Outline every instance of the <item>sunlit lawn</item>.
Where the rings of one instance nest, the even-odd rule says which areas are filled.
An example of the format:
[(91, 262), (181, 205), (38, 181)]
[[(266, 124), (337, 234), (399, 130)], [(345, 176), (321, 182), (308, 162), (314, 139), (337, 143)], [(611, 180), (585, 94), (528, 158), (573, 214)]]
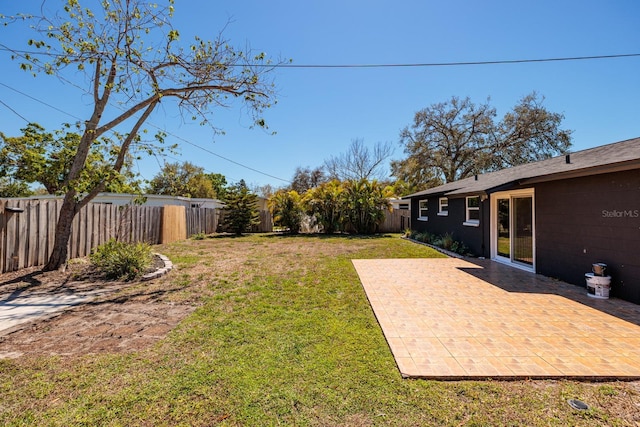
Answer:
[[(429, 248), (400, 239), (398, 235), (370, 238), (256, 235), (238, 238), (214, 238), (182, 242), (158, 248), (179, 266), (163, 279), (168, 286), (181, 285), (182, 291), (172, 296), (172, 303), (194, 302), (200, 307), (159, 344), (136, 355), (88, 355), (78, 358), (50, 357), (0, 361), (0, 423), (4, 425), (150, 425), (223, 425), (298, 425), (339, 426), (398, 425), (407, 426), (438, 425), (528, 425), (634, 425), (640, 421), (637, 383), (585, 383), (566, 381), (477, 381), (445, 382), (402, 379), (350, 261), (355, 258), (430, 257), (441, 256)], [(576, 411), (567, 405), (568, 398), (580, 398), (593, 406), (589, 411)]]

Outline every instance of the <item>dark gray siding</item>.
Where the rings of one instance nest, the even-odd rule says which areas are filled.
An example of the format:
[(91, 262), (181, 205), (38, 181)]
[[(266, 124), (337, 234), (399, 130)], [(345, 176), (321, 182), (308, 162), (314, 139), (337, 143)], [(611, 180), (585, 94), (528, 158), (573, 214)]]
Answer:
[[(489, 248), (489, 225), (488, 221), (490, 212), (488, 200), (481, 203), (480, 223), (479, 227), (464, 226), (466, 214), (465, 198), (449, 198), (448, 212), (448, 216), (438, 216), (438, 196), (430, 196), (428, 197), (418, 197), (412, 199), (411, 212), (412, 217), (411, 222), (413, 230), (424, 231), (437, 235), (443, 235), (447, 233), (452, 233), (454, 240), (461, 241), (469, 250), (469, 252), (476, 256), (488, 256)], [(417, 219), (419, 214), (418, 207), (418, 201), (428, 198), (429, 213), (427, 221), (421, 221)], [(483, 237), (486, 243), (483, 246)]]
[(590, 271), (592, 262), (605, 262), (612, 277), (612, 295), (636, 303), (640, 303), (640, 171), (635, 170), (543, 183), (535, 185), (537, 272), (581, 286), (585, 285), (584, 274)]

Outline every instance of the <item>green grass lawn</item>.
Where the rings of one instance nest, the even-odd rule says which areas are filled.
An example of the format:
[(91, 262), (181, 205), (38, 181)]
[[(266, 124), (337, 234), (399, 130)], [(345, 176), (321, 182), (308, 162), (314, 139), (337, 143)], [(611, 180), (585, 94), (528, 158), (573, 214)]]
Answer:
[[(28, 358), (0, 361), (0, 424), (4, 425), (219, 426), (365, 426), (374, 425), (407, 426), (462, 426), (635, 425), (640, 422), (639, 383), (584, 383), (568, 381), (475, 381), (445, 382), (402, 379), (350, 260), (356, 258), (437, 257), (441, 255), (427, 247), (400, 239), (398, 235), (370, 238), (254, 235), (240, 238), (215, 238), (179, 242), (156, 249), (173, 259), (178, 268), (162, 279), (168, 287), (180, 286), (181, 290), (172, 296), (173, 303), (196, 303), (199, 307), (159, 344), (137, 354)], [(581, 399), (593, 406), (589, 411), (572, 410), (566, 402), (571, 398)]]

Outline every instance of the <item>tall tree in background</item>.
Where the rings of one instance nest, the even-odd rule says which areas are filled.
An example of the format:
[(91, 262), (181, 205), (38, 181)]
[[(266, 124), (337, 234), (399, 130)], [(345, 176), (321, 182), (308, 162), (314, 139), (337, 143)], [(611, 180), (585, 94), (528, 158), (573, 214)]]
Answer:
[(449, 101), (433, 105), (416, 113), (413, 124), (401, 131), (400, 140), (408, 157), (403, 160), (392, 162), (392, 175), (414, 185), (421, 185), (417, 180), (434, 183), (455, 181), (475, 174), (544, 159), (566, 152), (569, 148), (571, 131), (560, 128), (564, 115), (547, 111), (543, 104), (544, 99), (534, 92), (522, 98), (516, 106), (499, 121), (495, 122), (496, 110), (487, 103), (476, 105), (469, 98), (461, 99), (454, 97)]
[(290, 188), (300, 194), (304, 193), (308, 190), (314, 188), (323, 183), (328, 181), (325, 173), (322, 167), (318, 167), (314, 169), (307, 167), (297, 167), (292, 180)]
[(260, 221), (257, 203), (257, 196), (250, 192), (245, 182), (242, 179), (240, 182), (228, 188), (227, 197), (224, 199), (225, 205), (223, 217), (223, 226), (238, 235), (250, 230), (253, 225), (258, 225)]
[(227, 190), (226, 188), (228, 184), (226, 178), (223, 174), (217, 173), (209, 173), (205, 175), (211, 183), (215, 193), (215, 197), (219, 199), (225, 199)]
[(385, 180), (388, 176), (386, 166), (386, 162), (394, 152), (391, 143), (378, 142), (371, 149), (365, 144), (363, 139), (358, 138), (352, 140), (346, 152), (336, 156), (332, 156), (324, 162), (324, 166), (330, 179), (336, 179), (341, 181), (354, 180)]
[[(131, 146), (141, 141), (140, 132), (158, 105), (173, 100), (185, 116), (199, 119), (216, 129), (208, 120), (211, 107), (231, 106), (235, 99), (243, 104), (260, 127), (265, 125), (260, 113), (271, 104), (273, 93), (273, 84), (266, 78), (272, 69), (264, 54), (234, 49), (221, 35), (212, 42), (196, 37), (191, 45), (180, 44), (179, 31), (170, 24), (173, 13), (173, 0), (166, 0), (160, 5), (140, 0), (116, 0), (101, 2), (93, 10), (82, 6), (83, 0), (66, 0), (62, 11), (43, 11), (43, 16), (5, 17), (5, 23), (15, 25), (24, 22), (35, 30), (36, 38), (29, 40), (29, 46), (37, 52), (25, 52), (24, 47), (12, 50), (13, 58), (18, 60), (21, 68), (34, 74), (45, 73), (68, 81), (81, 82), (81, 75), (85, 75), (89, 107), (75, 155), (62, 186), (65, 195), (56, 228), (53, 250), (45, 270), (57, 269), (66, 262), (68, 241), (73, 218), (92, 199), (121, 171)], [(119, 130), (112, 171), (85, 193), (81, 194), (78, 184), (87, 165), (91, 149), (103, 135)]]
[[(48, 194), (62, 194), (65, 190), (64, 183), (73, 162), (81, 137), (79, 133), (72, 131), (70, 124), (63, 130), (48, 132), (41, 126), (35, 123), (29, 123), (22, 131), (22, 136), (10, 137), (0, 133), (0, 176), (11, 177), (14, 181), (28, 184), (37, 183), (43, 186)], [(131, 170), (132, 158), (128, 155), (121, 170), (116, 173), (111, 168), (114, 145), (109, 138), (101, 138), (93, 143), (87, 156), (87, 163), (75, 183), (76, 190), (81, 193), (89, 191), (101, 182), (107, 176), (111, 177), (105, 182), (104, 191), (119, 193), (136, 193), (140, 191), (139, 184), (135, 179), (135, 175)]]
[(150, 182), (147, 191), (150, 194), (155, 194), (199, 198), (214, 198), (217, 196), (211, 180), (207, 174), (205, 174), (204, 169), (189, 162), (177, 163), (166, 163), (162, 168), (160, 172), (154, 176)]
[(0, 176), (0, 197), (4, 198), (15, 197), (26, 197), (32, 195), (33, 193), (25, 182), (13, 180), (11, 177)]

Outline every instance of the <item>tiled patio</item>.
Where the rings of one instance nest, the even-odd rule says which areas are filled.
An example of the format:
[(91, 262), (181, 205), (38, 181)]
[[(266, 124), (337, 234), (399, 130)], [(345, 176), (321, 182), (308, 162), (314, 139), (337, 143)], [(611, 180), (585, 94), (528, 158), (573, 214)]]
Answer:
[(477, 378), (568, 378), (591, 379), (640, 379), (640, 306), (617, 299), (601, 300), (588, 297), (585, 289), (486, 260), (470, 262), (458, 259), (443, 259), (407, 259), (353, 260), (354, 265), (402, 375), (408, 377), (455, 380)]

